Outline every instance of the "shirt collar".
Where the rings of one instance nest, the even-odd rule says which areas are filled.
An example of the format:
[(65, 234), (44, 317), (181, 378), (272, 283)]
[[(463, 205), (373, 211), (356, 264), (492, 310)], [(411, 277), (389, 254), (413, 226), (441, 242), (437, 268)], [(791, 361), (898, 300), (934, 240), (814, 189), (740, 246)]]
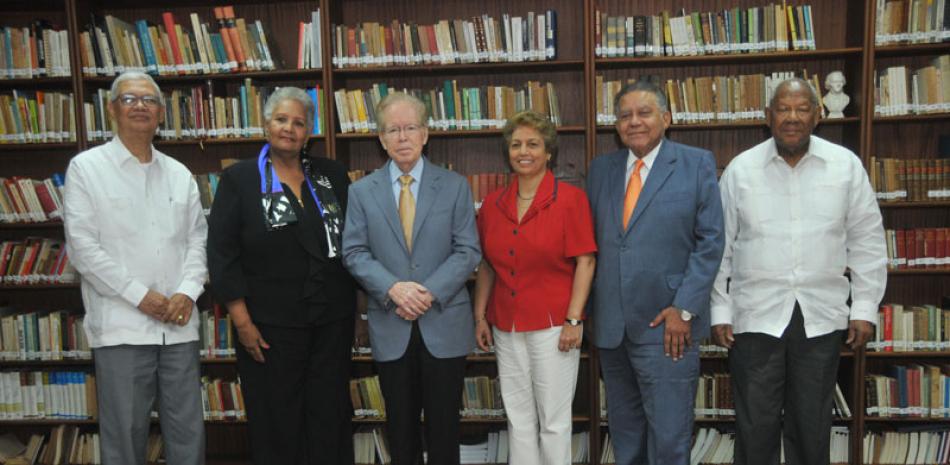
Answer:
[[(663, 139), (661, 139), (660, 143), (645, 156), (641, 158), (648, 172), (651, 169), (663, 144)], [(628, 149), (628, 156), (626, 166), (627, 171), (630, 171), (638, 158), (631, 149)]]
[[(821, 150), (815, 150), (821, 144), (821, 139), (811, 134), (809, 141), (809, 145), (808, 150), (799, 162), (799, 164), (810, 158), (817, 158), (828, 162), (828, 155)], [(773, 136), (769, 145), (763, 165), (764, 166), (774, 162), (780, 162), (785, 163), (784, 159), (778, 154), (777, 147)]]
[[(413, 177), (416, 183), (420, 182), (422, 176), (425, 160), (421, 155), (414, 167), (410, 171), (408, 174)], [(389, 172), (391, 180), (391, 183), (396, 183), (399, 181), (399, 177), (404, 174), (395, 163), (390, 160), (389, 165)]]
[[(121, 167), (129, 163), (140, 164), (139, 160), (131, 153), (118, 136), (114, 136), (107, 146), (107, 153), (110, 158), (117, 166)], [(151, 146), (152, 158), (152, 164), (161, 167), (162, 163), (163, 154)]]

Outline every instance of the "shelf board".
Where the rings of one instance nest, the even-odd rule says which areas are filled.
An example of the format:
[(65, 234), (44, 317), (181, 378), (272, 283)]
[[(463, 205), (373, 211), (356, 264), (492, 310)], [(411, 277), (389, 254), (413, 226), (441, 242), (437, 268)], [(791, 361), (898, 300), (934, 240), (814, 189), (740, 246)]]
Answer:
[(895, 116), (876, 116), (872, 119), (874, 123), (912, 122), (925, 121), (929, 121), (950, 120), (950, 113), (937, 113), (935, 114), (919, 114)]
[(582, 70), (584, 62), (581, 58), (576, 60), (526, 61), (525, 62), (479, 63), (450, 64), (444, 65), (435, 64), (396, 66), (353, 67), (341, 68), (334, 68), (332, 74), (342, 76), (353, 76), (387, 74), (396, 74), (405, 72), (450, 74), (462, 71), (490, 72), (503, 71), (526, 72), (535, 72), (543, 70), (574, 69)]
[[(92, 366), (94, 363), (92, 358), (81, 358), (79, 359), (45, 360), (0, 360), (0, 367), (8, 368), (23, 367), (46, 367), (69, 366)], [(204, 365), (227, 365), (236, 363), (236, 357), (220, 357), (218, 358), (201, 358), (200, 363)]]
[[(508, 419), (504, 417), (492, 418), (467, 417), (460, 417), (460, 422), (464, 424), (506, 424)], [(357, 424), (386, 424), (386, 418), (357, 418), (353, 417), (352, 423)], [(572, 417), (572, 422), (577, 423), (584, 423), (590, 421), (590, 417), (576, 415)]]
[(883, 358), (887, 359), (900, 358), (950, 358), (950, 351), (918, 351), (890, 352), (868, 351), (864, 353), (866, 358)]
[(879, 46), (874, 47), (874, 54), (882, 57), (887, 56), (896, 56), (919, 55), (945, 53), (950, 52), (950, 42), (942, 43), (906, 44)]
[(67, 149), (78, 150), (78, 142), (55, 142), (53, 143), (0, 143), (0, 152), (15, 152), (33, 150), (60, 150)]
[(763, 62), (813, 60), (829, 58), (856, 57), (862, 53), (862, 47), (849, 47), (843, 48), (802, 51), (774, 52), (686, 56), (636, 57), (594, 58), (595, 66), (603, 66), (646, 65), (659, 66), (679, 64), (689, 65), (700, 63), (706, 65), (710, 65), (753, 62)]
[(70, 425), (96, 425), (98, 422), (94, 419), (19, 419), (17, 420), (0, 420), (0, 425), (7, 426), (47, 426)]
[[(501, 129), (494, 128), (490, 129), (470, 130), (434, 130), (430, 129), (428, 135), (432, 137), (474, 137), (490, 135), (495, 136), (499, 136), (503, 133)], [(376, 139), (380, 136), (375, 132), (369, 132), (365, 133), (335, 133), (335, 139)], [(559, 134), (584, 133), (585, 129), (584, 126), (562, 126), (555, 128)]]
[(903, 275), (950, 275), (950, 268), (944, 267), (945, 268), (919, 269), (888, 269), (888, 276)]
[(0, 224), (0, 230), (35, 230), (58, 229), (62, 229), (64, 223), (60, 220), (50, 220), (52, 221), (36, 222), (1, 223)]
[(950, 423), (950, 418), (911, 417), (873, 417), (865, 416), (864, 421), (866, 423), (922, 423)]
[(71, 283), (47, 283), (27, 285), (0, 284), (0, 291), (24, 291), (47, 290), (55, 290), (60, 289), (73, 290), (71, 289), (80, 290), (80, 284), (78, 281)]
[[(182, 75), (152, 75), (153, 79), (159, 84), (189, 82), (209, 80), (241, 80), (249, 78), (254, 79), (302, 79), (306, 78), (318, 80), (322, 80), (322, 69), (306, 69), (302, 70), (292, 69), (290, 70), (256, 71), (229, 73), (196, 74)], [(82, 76), (83, 83), (94, 84), (110, 85), (116, 76)]]
[(885, 201), (879, 201), (879, 207), (883, 209), (903, 209), (926, 208), (943, 208), (950, 207), (950, 200), (930, 200), (926, 201), (893, 201), (889, 202)]
[(72, 78), (70, 75), (65, 77), (46, 77), (24, 78), (0, 79), (0, 88), (18, 87), (25, 86), (33, 87), (56, 86), (71, 86), (72, 82)]
[[(471, 362), (496, 362), (497, 359), (495, 354), (471, 354), (466, 357), (466, 361)], [(369, 363), (373, 362), (372, 355), (364, 354), (352, 355), (352, 361), (359, 363)], [(586, 351), (582, 351), (580, 355), (580, 359), (590, 359), (590, 354)]]
[[(767, 128), (765, 120), (745, 120), (747, 121), (723, 122), (697, 123), (683, 124), (671, 124), (668, 129), (673, 131), (678, 130), (710, 130), (723, 129), (746, 128)], [(820, 120), (819, 127), (823, 125), (843, 125), (859, 123), (860, 117), (843, 117), (845, 118), (829, 119)], [(614, 125), (597, 125), (597, 132), (611, 132), (616, 130)]]

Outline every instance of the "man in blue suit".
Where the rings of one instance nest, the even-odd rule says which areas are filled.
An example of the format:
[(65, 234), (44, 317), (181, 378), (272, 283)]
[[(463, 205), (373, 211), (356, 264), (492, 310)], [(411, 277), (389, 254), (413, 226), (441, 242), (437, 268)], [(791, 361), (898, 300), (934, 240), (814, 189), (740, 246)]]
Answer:
[(393, 465), (422, 465), (420, 414), (424, 409), (429, 465), (457, 465), (459, 461), (459, 415), (466, 357), (474, 347), (474, 325), (469, 295), (464, 285), (481, 259), (470, 187), (462, 176), (431, 164), (421, 153), (427, 140), (426, 109), (422, 102), (408, 94), (396, 93), (384, 98), (377, 108), (381, 142), (391, 160), (380, 169), (350, 186), (343, 246), (343, 263), (369, 294), (368, 311), (370, 339), (387, 411), (387, 430)]
[(600, 360), (606, 387), (609, 427), (617, 465), (688, 465), (699, 364), (697, 342), (709, 335), (709, 305), (711, 288), (724, 250), (723, 216), (716, 176), (716, 165), (713, 153), (667, 140), (663, 135), (671, 120), (667, 99), (660, 88), (643, 80), (626, 86), (615, 96), (616, 130), (627, 148), (595, 158), (589, 171), (588, 190), (594, 216), (599, 251), (591, 304), (594, 343), (600, 350)]

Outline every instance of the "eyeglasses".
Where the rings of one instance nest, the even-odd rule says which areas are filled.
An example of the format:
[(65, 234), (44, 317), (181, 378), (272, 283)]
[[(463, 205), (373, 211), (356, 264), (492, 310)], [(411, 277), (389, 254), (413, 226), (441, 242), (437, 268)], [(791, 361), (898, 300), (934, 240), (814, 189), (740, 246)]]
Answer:
[(153, 108), (159, 106), (161, 101), (158, 96), (149, 95), (137, 96), (133, 94), (122, 94), (117, 99), (123, 107), (132, 107), (140, 103), (149, 108)]
[(408, 137), (414, 136), (418, 134), (422, 131), (423, 127), (417, 124), (412, 124), (401, 127), (395, 126), (388, 127), (383, 129), (383, 135), (387, 137), (396, 137), (402, 132)]

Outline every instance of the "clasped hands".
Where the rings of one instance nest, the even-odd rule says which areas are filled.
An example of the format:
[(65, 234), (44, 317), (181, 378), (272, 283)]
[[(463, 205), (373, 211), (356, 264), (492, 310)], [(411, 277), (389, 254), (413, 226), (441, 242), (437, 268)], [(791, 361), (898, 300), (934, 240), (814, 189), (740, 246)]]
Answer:
[(388, 297), (396, 307), (395, 311), (398, 316), (408, 321), (414, 321), (430, 309), (433, 303), (434, 298), (430, 291), (419, 283), (408, 281), (395, 283), (388, 291)]
[(138, 305), (138, 309), (149, 316), (163, 322), (183, 326), (189, 322), (191, 316), (194, 303), (189, 296), (181, 293), (177, 293), (168, 298), (161, 294), (153, 290), (149, 289), (146, 294)]

